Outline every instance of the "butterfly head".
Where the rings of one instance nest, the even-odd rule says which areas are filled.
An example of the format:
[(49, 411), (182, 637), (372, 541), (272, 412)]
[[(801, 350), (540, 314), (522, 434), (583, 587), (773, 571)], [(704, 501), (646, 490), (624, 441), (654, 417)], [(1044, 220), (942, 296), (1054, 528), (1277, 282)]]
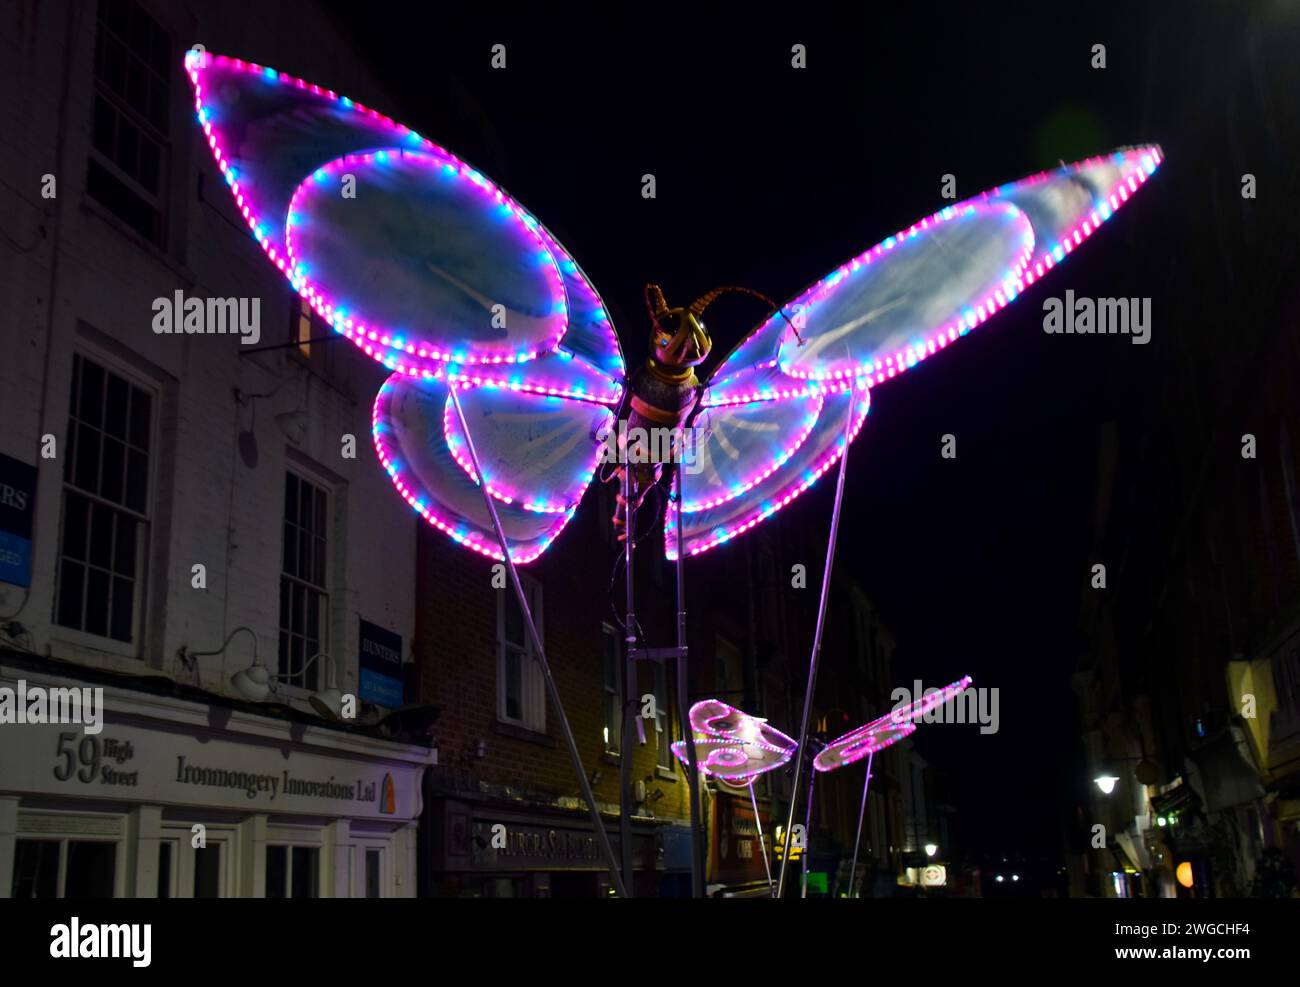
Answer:
[(646, 285), (646, 301), (652, 324), (652, 346), (656, 363), (665, 368), (680, 369), (696, 366), (707, 357), (711, 348), (711, 342), (702, 320), (703, 310), (712, 299), (708, 295), (684, 307), (669, 307), (660, 288), (656, 285)]

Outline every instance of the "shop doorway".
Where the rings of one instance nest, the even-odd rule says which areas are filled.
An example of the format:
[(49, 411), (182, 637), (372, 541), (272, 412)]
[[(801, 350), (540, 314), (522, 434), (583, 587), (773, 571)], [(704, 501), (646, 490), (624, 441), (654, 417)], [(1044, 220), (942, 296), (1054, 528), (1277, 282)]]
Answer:
[(551, 898), (581, 898), (590, 899), (598, 896), (598, 883), (596, 874), (589, 872), (557, 872), (550, 875)]

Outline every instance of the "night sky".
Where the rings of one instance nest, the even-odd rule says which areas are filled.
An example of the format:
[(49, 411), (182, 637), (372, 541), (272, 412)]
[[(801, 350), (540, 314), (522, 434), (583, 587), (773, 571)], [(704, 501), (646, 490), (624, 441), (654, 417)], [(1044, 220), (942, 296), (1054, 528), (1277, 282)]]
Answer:
[[(1061, 850), (1061, 807), (1079, 794), (1078, 731), (1069, 679), (1083, 647), (1078, 611), (1088, 580), (1100, 426), (1111, 419), (1136, 428), (1150, 403), (1148, 380), (1179, 346), (1180, 319), (1197, 317), (1180, 289), (1178, 250), (1199, 236), (1206, 199), (1236, 196), (1240, 171), (1234, 160), (1207, 160), (1242, 91), (1249, 100), (1255, 71), (1238, 4), (1011, 6), (1000, 14), (924, 4), (861, 4), (856, 11), (775, 17), (756, 4), (727, 15), (640, 5), (592, 13), (568, 6), (543, 16), (430, 5), (425, 13), (373, 3), (340, 5), (335, 17), (380, 71), (400, 105), (380, 106), (483, 169), (551, 228), (585, 269), (608, 304), (631, 362), (643, 358), (647, 325), (640, 294), (647, 279), (662, 284), (671, 304), (682, 304), (718, 284), (741, 284), (785, 300), (850, 256), (941, 207), (940, 176), (955, 174), (959, 199), (1035, 171), (1128, 144), (1158, 142), (1169, 159), (1143, 191), (1059, 269), (969, 338), (873, 394), (872, 412), (851, 453), (841, 548), (900, 642), (893, 670), (899, 684), (939, 686), (966, 674), (1000, 691), (1000, 732), (983, 738), (971, 726), (919, 732), (919, 748), (957, 780), (961, 824), (972, 847)], [(1153, 341), (1137, 347), (1127, 337), (1049, 336), (1042, 331), (1043, 300), (1069, 290), (1097, 297), (1152, 297)], [(720, 357), (765, 313), (754, 300), (732, 295), (710, 310), (709, 325)], [(833, 482), (825, 481), (790, 509), (829, 519)], [(939, 458), (942, 434), (957, 435), (957, 460)], [(507, 45), (507, 70), (490, 69), (490, 48)], [(807, 45), (808, 69), (789, 67), (794, 43)], [(657, 177), (657, 199), (641, 198), (641, 175)], [(1237, 133), (1237, 156), (1268, 134)], [(1107, 47), (1105, 70), (1089, 67), (1096, 42)]]

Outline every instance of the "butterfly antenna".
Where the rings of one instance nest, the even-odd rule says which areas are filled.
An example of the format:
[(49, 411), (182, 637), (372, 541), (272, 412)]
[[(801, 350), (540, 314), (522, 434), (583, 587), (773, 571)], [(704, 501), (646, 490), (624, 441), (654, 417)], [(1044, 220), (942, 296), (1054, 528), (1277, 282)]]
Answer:
[[(723, 294), (730, 293), (744, 293), (762, 300), (769, 305), (773, 312), (779, 313), (785, 320), (802, 346), (804, 341), (797, 328), (781, 306), (768, 296), (756, 290), (742, 286), (730, 285), (716, 288), (703, 295), (689, 306), (690, 310), (698, 316), (714, 301)], [(647, 305), (651, 304), (649, 290), (655, 286), (647, 286)], [(658, 298), (662, 302), (662, 293)]]

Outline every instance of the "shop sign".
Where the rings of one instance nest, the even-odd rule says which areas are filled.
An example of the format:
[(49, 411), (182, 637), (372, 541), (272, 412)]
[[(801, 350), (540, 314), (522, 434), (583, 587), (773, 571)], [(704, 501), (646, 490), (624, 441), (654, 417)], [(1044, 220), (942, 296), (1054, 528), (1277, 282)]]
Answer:
[(0, 790), (12, 792), (290, 813), (324, 814), (351, 817), (416, 816), (420, 810), (419, 777), (423, 765), (383, 763), (292, 749), (288, 743), (268, 743), (217, 736), (204, 736), (115, 722), (109, 713), (101, 734), (89, 735), (60, 724), (32, 724), (0, 727)]
[(35, 467), (0, 453), (0, 581), (23, 587), (30, 587), (32, 534), (37, 472)]
[(360, 699), (390, 708), (400, 708), (404, 702), (402, 655), (402, 638), (388, 629), (361, 619), (359, 637)]

